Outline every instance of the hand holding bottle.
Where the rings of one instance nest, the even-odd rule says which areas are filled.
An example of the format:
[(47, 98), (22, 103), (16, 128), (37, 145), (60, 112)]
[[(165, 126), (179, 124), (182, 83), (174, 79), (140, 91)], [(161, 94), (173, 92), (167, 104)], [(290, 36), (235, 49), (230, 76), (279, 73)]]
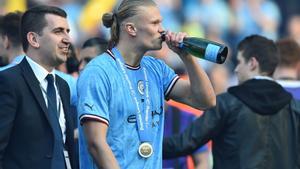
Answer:
[(228, 52), (228, 48), (224, 45), (205, 39), (194, 37), (187, 37), (186, 33), (181, 33), (173, 34), (175, 33), (165, 32), (167, 33), (162, 35), (162, 39), (164, 39), (164, 35), (167, 43), (169, 47), (170, 48), (175, 52), (179, 54), (183, 52), (184, 51), (189, 53), (196, 57), (220, 64), (224, 63), (227, 57)]
[(163, 41), (165, 41), (170, 49), (176, 53), (180, 56), (186, 57), (188, 55), (187, 51), (181, 49), (180, 46), (182, 43), (184, 38), (187, 37), (187, 34), (183, 32), (179, 32), (177, 33), (169, 31), (167, 31), (163, 33), (162, 36)]

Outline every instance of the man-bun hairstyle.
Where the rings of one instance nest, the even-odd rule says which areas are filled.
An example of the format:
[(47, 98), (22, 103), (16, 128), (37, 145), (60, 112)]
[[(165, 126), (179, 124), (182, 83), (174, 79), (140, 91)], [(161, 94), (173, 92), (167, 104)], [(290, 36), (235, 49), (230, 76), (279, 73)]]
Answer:
[(109, 44), (109, 48), (111, 48), (118, 44), (120, 32), (120, 27), (121, 23), (125, 21), (126, 19), (134, 16), (139, 14), (139, 7), (144, 6), (156, 6), (155, 2), (151, 0), (123, 0), (117, 10), (113, 13), (107, 13), (103, 14), (102, 19), (102, 21), (103, 25), (107, 28), (111, 28), (110, 32), (111, 34), (111, 38)]
[(104, 15), (103, 13), (102, 19), (103, 25), (107, 28), (111, 28), (112, 25), (114, 20), (114, 14), (112, 13), (105, 13)]

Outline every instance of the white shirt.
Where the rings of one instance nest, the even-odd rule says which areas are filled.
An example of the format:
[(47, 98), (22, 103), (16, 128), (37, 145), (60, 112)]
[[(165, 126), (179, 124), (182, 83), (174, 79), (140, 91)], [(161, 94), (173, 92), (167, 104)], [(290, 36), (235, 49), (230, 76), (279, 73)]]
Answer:
[(275, 80), (271, 77), (267, 76), (254, 76), (253, 80), (254, 79), (256, 79), (269, 80), (273, 81)]
[[(54, 85), (56, 93), (57, 105), (57, 109), (59, 112), (59, 120), (60, 128), (62, 133), (63, 139), (64, 144), (66, 140), (66, 123), (64, 111), (62, 101), (60, 97), (58, 87), (57, 87), (55, 82), (56, 82), (54, 70), (51, 72), (50, 73), (44, 68), (30, 58), (26, 56), (25, 56), (29, 64), (33, 71), (36, 78), (38, 79), (40, 86), (44, 99), (47, 107), (48, 105), (47, 94), (48, 80), (47, 82), (46, 77), (48, 74), (52, 74), (54, 78)], [(67, 169), (71, 169), (68, 152), (65, 150), (64, 149), (64, 154), (66, 162)]]
[(47, 107), (48, 105), (47, 94), (46, 90), (47, 92), (48, 80), (47, 82), (46, 77), (48, 74), (52, 74), (54, 78), (54, 84), (56, 92), (57, 105), (57, 109), (59, 112), (59, 122), (63, 137), (63, 140), (65, 144), (66, 138), (66, 127), (65, 123), (66, 123), (64, 111), (62, 101), (60, 97), (58, 89), (55, 82), (56, 81), (55, 76), (54, 70), (51, 72), (50, 73), (44, 68), (38, 64), (30, 58), (26, 56), (26, 58), (35, 75), (39, 82), (43, 95), (46, 105)]

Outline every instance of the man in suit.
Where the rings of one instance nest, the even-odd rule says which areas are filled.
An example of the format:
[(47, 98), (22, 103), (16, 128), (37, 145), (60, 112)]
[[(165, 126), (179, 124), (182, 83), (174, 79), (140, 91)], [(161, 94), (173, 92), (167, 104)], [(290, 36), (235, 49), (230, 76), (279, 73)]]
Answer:
[(74, 152), (73, 125), (69, 112), (70, 100), (70, 92), (67, 83), (62, 79), (54, 74), (54, 67), (66, 61), (70, 45), (69, 26), (66, 19), (67, 15), (62, 9), (50, 6), (37, 6), (26, 11), (22, 17), (21, 26), (21, 35), (23, 48), (26, 56), (20, 64), (0, 72), (0, 132), (0, 169), (75, 169), (76, 164)]

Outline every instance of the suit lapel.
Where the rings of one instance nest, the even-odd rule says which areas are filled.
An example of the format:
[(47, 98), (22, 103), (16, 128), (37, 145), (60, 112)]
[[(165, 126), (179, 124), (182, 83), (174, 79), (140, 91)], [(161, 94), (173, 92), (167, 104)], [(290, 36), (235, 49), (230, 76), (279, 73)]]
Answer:
[(31, 68), (29, 64), (26, 59), (25, 57), (19, 65), (21, 66), (21, 67), (23, 71), (23, 76), (25, 80), (35, 97), (37, 101), (41, 107), (44, 113), (48, 116), (47, 113), (47, 109), (45, 101), (41, 90), (40, 85)]
[[(47, 120), (49, 123), (49, 124), (52, 124), (49, 118), (48, 114), (48, 110), (46, 105), (45, 100), (43, 96), (39, 82), (35, 76), (34, 73), (26, 59), (25, 57), (20, 64), (19, 64), (22, 70), (23, 70), (22, 73), (25, 80), (28, 86), (32, 92), (35, 98), (39, 105), (42, 109), (44, 114), (45, 115)], [(51, 126), (53, 130), (53, 126), (51, 125)]]

